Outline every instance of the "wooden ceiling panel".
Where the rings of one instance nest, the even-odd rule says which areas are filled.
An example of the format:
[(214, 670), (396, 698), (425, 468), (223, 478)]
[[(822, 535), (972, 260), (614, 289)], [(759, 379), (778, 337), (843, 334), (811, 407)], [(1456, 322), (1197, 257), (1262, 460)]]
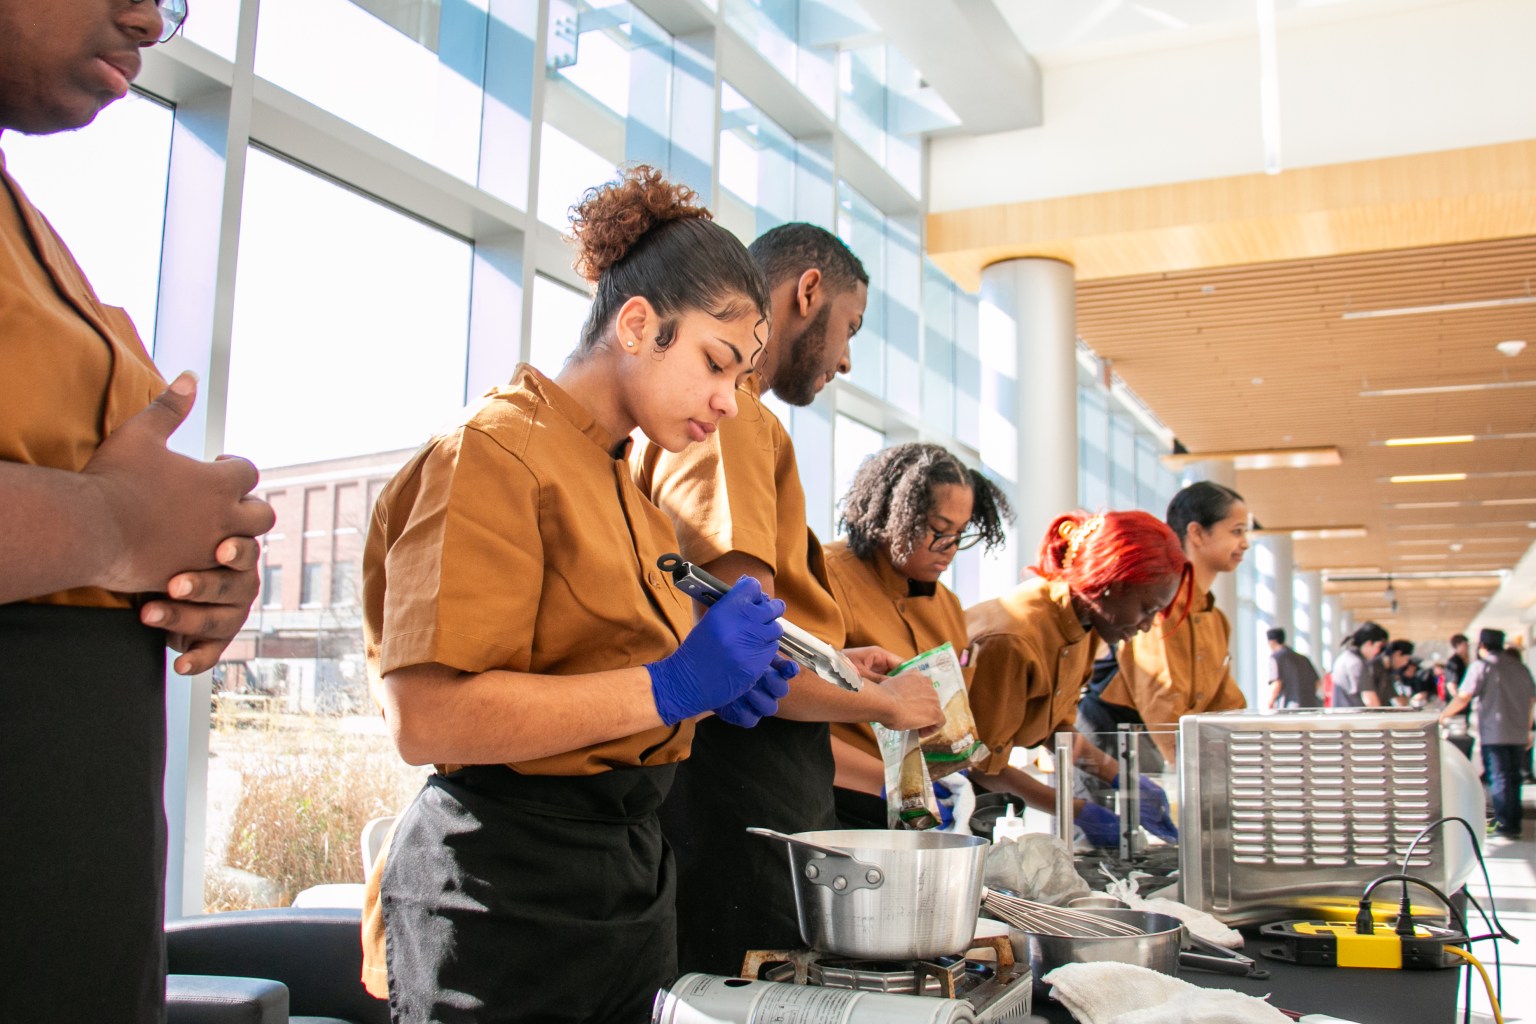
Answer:
[[(1296, 541), (1298, 569), (1379, 568), (1382, 572), (1512, 568), (1536, 535), (1536, 438), (1480, 439), (1467, 444), (1387, 447), (1386, 438), (1536, 433), (1536, 304), (1348, 319), (1346, 313), (1536, 296), (1536, 236), (1428, 248), (1082, 281), (1077, 292), (1078, 334), (1171, 429), (1191, 453), (1333, 445), (1341, 451), (1339, 467), (1241, 471), (1237, 484), (1266, 528), (1365, 525), (1365, 538)], [(1427, 638), (1465, 627), (1492, 589), (1492, 583), (1467, 591), (1436, 589), (1431, 597), (1399, 588), (1398, 624)], [(1372, 391), (1494, 384), (1495, 389), (1395, 396), (1361, 395)], [(1390, 483), (1391, 476), (1466, 472), (1468, 479), (1452, 482)], [(1361, 596), (1357, 613), (1388, 614), (1378, 585)], [(1509, 359), (1493, 347), (1512, 338), (1531, 343), (1524, 353)]]

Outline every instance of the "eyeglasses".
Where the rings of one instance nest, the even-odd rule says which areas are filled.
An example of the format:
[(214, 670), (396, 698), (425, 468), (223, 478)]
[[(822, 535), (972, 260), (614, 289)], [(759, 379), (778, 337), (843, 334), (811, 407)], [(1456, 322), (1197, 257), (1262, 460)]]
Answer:
[[(188, 0), (153, 0), (162, 20), (162, 30), (157, 42), (165, 43), (181, 29), (187, 17), (188, 11)], [(129, 0), (136, 5), (145, 2), (145, 0)]]
[(953, 550), (959, 551), (968, 549), (974, 546), (982, 540), (982, 535), (978, 532), (941, 533), (930, 526), (928, 529), (931, 539), (928, 545), (929, 550), (936, 553), (941, 553)]

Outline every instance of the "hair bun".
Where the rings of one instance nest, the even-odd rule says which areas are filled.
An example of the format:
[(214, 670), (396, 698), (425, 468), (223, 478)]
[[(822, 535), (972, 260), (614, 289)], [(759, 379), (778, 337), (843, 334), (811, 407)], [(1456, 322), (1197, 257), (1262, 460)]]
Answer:
[(692, 219), (712, 219), (712, 215), (700, 202), (697, 193), (686, 185), (669, 181), (654, 167), (642, 164), (626, 168), (619, 179), (587, 190), (571, 211), (571, 234), (579, 248), (573, 267), (594, 286), (606, 271), (625, 257), (642, 238), (655, 227), (674, 221)]

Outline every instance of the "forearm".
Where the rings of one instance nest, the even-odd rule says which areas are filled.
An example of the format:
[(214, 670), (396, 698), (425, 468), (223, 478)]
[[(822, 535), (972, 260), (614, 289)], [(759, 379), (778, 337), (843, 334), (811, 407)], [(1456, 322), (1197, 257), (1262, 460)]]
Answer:
[(1462, 694), (1453, 698), (1443, 710), (1440, 717), (1443, 720), (1461, 713), (1471, 701), (1471, 694)]
[(1365, 690), (1360, 694), (1362, 702), (1365, 707), (1376, 708), (1380, 708), (1382, 704), (1379, 694), (1374, 690)]
[(1272, 709), (1276, 706), (1281, 690), (1281, 682), (1278, 678), (1271, 681), (1267, 695), (1265, 709)]
[(1076, 732), (1074, 736), (1074, 761), (1079, 769), (1091, 772), (1107, 783), (1112, 781), (1119, 772), (1118, 761), (1099, 748), (1081, 732)]
[(854, 692), (842, 689), (808, 670), (802, 670), (790, 683), (790, 693), (780, 702), (777, 717), (794, 721), (813, 722), (880, 722), (891, 713), (892, 703), (888, 695), (881, 690), (880, 684), (867, 682), (860, 691)]
[[(1056, 790), (1015, 767), (1009, 766), (994, 775), (981, 775), (979, 781), (988, 790), (1010, 793), (1023, 799), (1027, 806), (1052, 814), (1056, 813)], [(1074, 799), (1072, 812), (1075, 817), (1081, 810), (1083, 801)]]
[(62, 470), (0, 461), (0, 568), (0, 605), (76, 587), (101, 585), (110, 575), (116, 529), (99, 494), (85, 475)]
[(834, 736), (831, 742), (836, 767), (835, 786), (877, 796), (882, 793), (885, 783), (883, 762), (878, 758)]
[(384, 712), (401, 756), (410, 764), (493, 764), (525, 761), (563, 753), (645, 731), (663, 725), (652, 695), (650, 674), (643, 666), (572, 676), (552, 676), (502, 671), (463, 673), (439, 664), (417, 665), (390, 673), (383, 678)]

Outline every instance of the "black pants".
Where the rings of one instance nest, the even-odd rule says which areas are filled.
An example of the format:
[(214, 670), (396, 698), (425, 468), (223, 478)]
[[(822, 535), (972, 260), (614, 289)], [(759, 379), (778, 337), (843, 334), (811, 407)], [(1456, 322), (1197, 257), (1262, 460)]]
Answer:
[(754, 949), (791, 949), (803, 946), (797, 918), (789, 856), (785, 845), (744, 832), (751, 825), (791, 832), (838, 828), (833, 801), (833, 766), (828, 725), (767, 718), (751, 729), (740, 729), (711, 716), (697, 724), (691, 757), (680, 764), (676, 782), (661, 811), (663, 826), (678, 860), (678, 962), (681, 970), (732, 976), (740, 973), (745, 952)]
[(489, 1024), (519, 1022), (646, 1024), (658, 990), (675, 976), (674, 868), (654, 813), (673, 778), (674, 766), (616, 770), (588, 777), (521, 776), (506, 767), (477, 767), (431, 779), (403, 815), (393, 835), (381, 885), (392, 1019), (401, 1024)]
[(1523, 811), (1521, 803), (1521, 758), (1524, 752), (1522, 746), (1514, 744), (1483, 744), (1483, 749), (1488, 770), (1486, 780), (1498, 830), (1503, 833), (1517, 835), (1521, 832)]
[(164, 633), (141, 626), (136, 610), (0, 605), (0, 745), (5, 765), (0, 777), (0, 1020), (142, 1024), (164, 1020), (165, 962), (163, 930), (166, 829), (163, 807), (165, 752)]

